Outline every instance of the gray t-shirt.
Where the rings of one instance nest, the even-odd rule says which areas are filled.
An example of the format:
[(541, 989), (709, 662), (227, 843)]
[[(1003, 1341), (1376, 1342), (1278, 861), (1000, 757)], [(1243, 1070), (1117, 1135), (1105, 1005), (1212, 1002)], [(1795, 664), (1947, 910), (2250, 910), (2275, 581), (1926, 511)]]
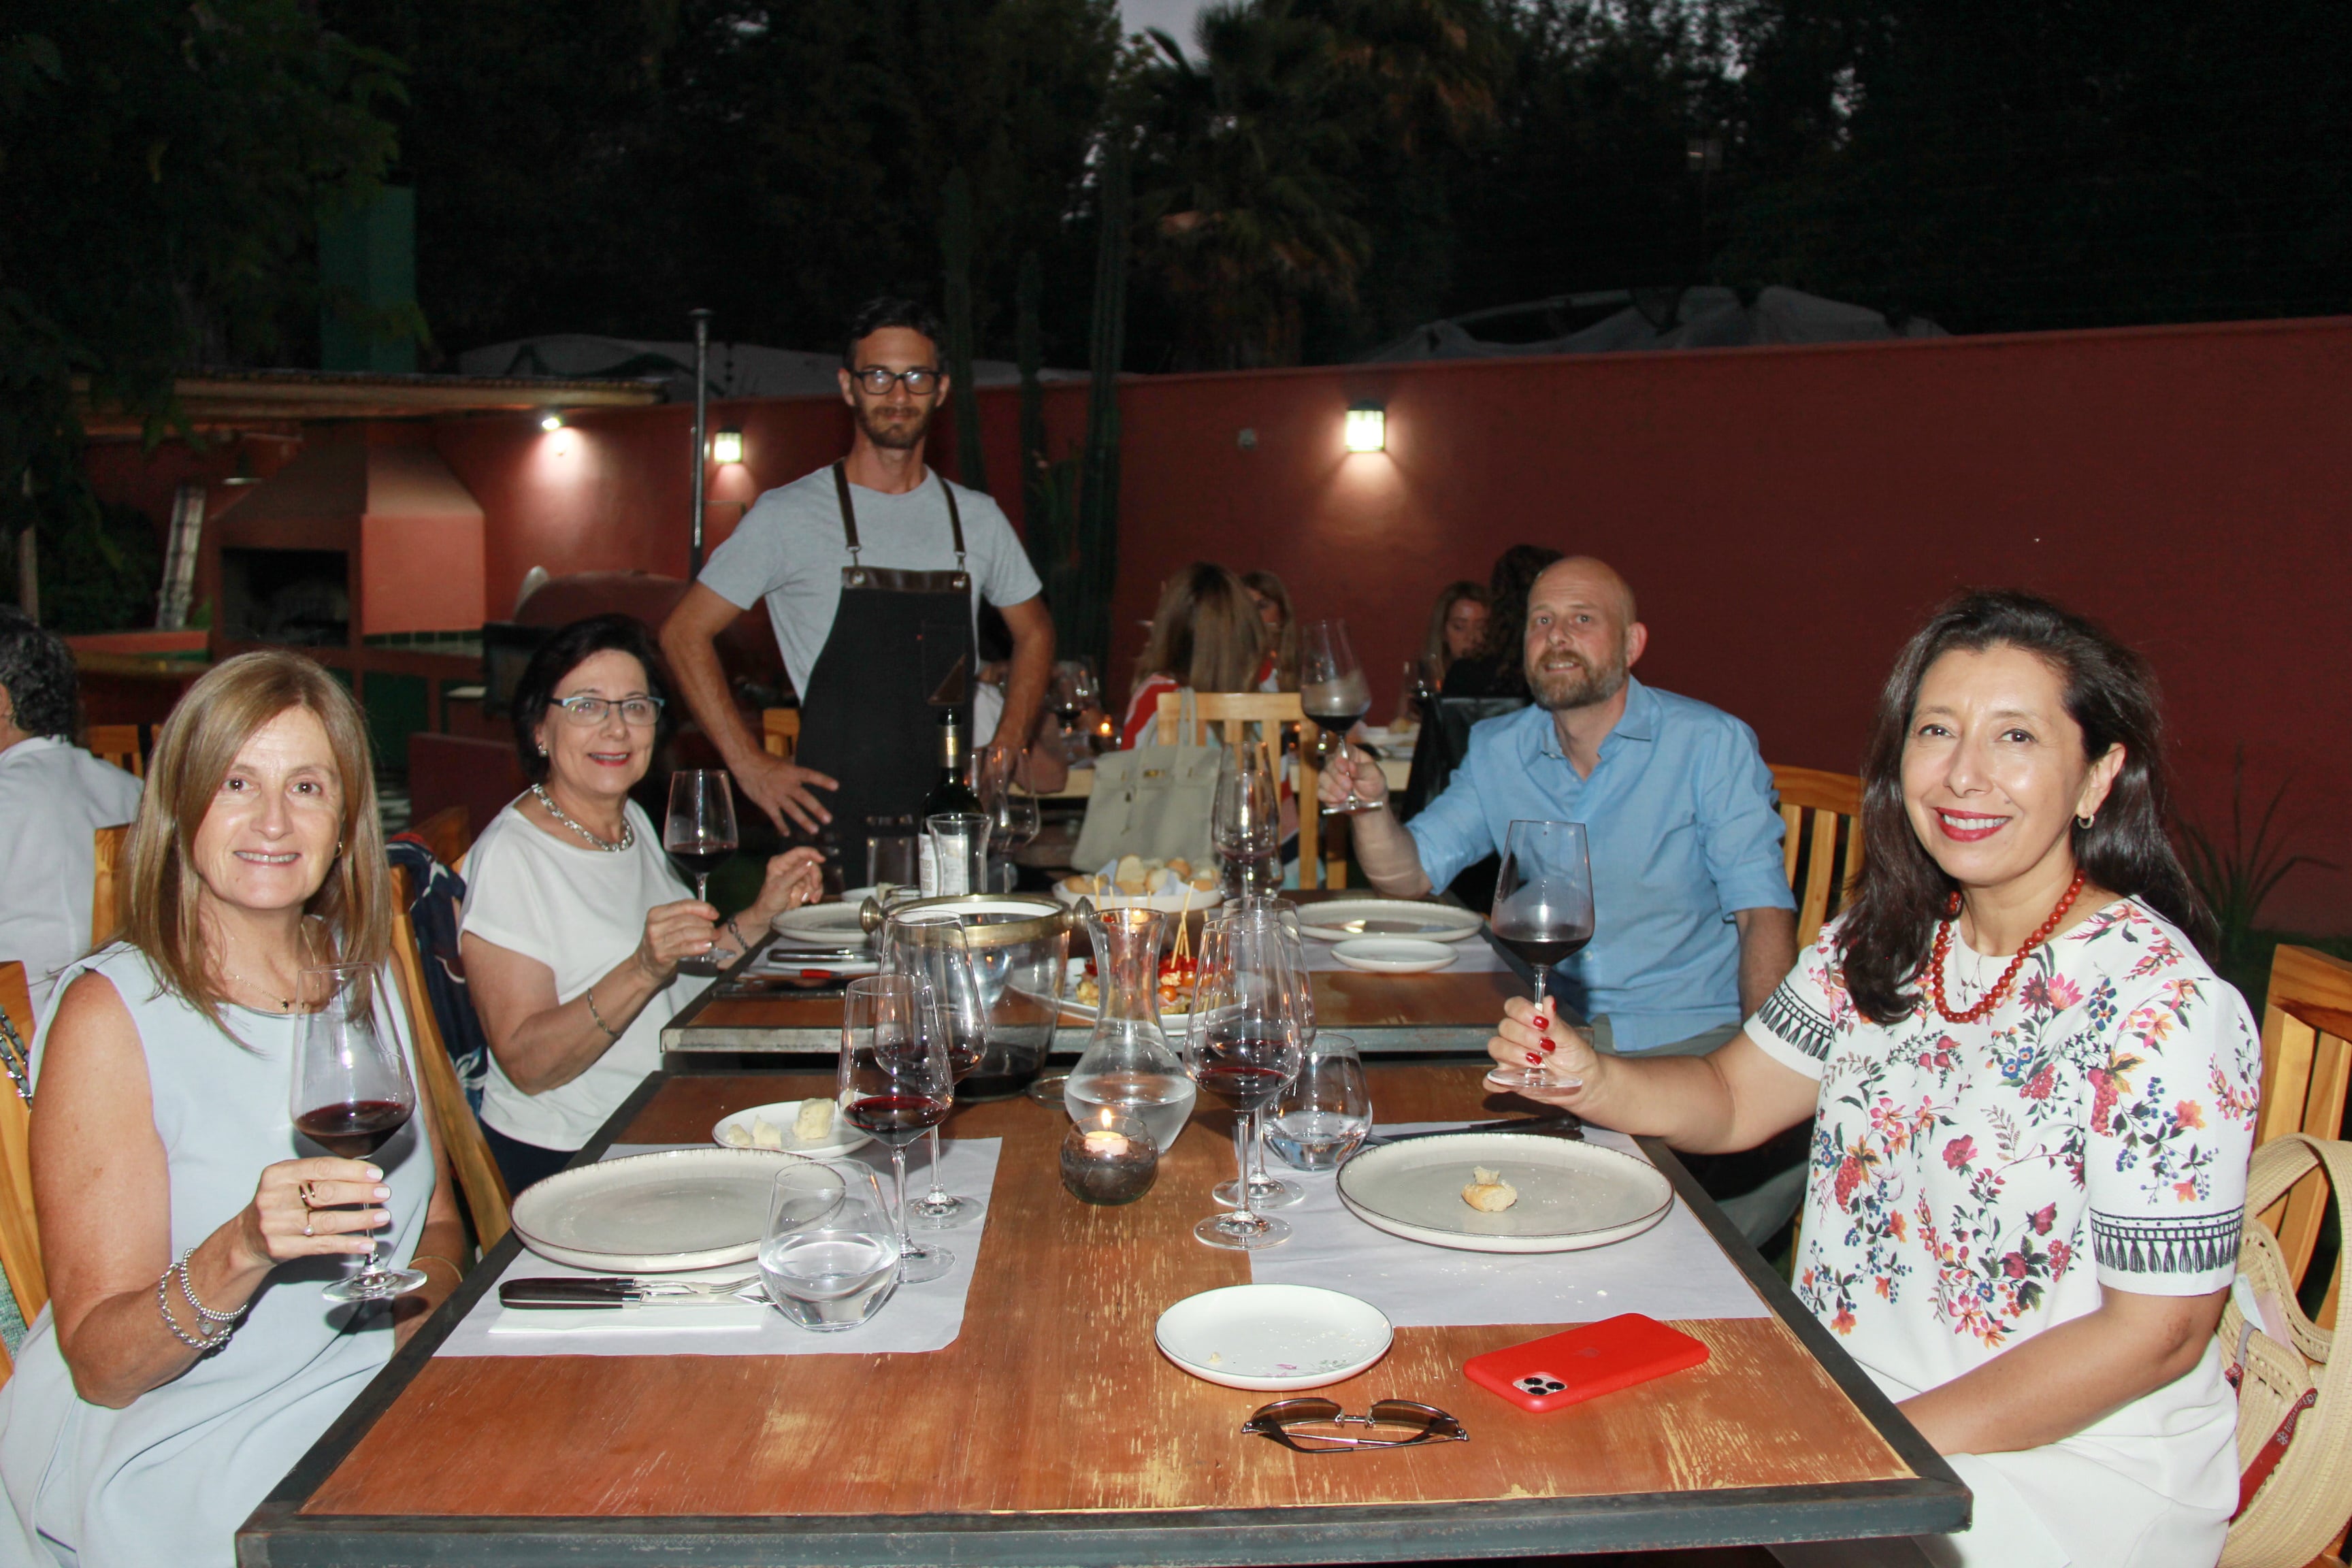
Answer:
[[(833, 626), (840, 593), (841, 569), (851, 562), (830, 467), (761, 496), (729, 539), (715, 551), (698, 580), (730, 603), (746, 609), (763, 596), (794, 689), (803, 694)], [(920, 486), (900, 496), (852, 486), (863, 565), (903, 570), (953, 570), (957, 563), (940, 475), (929, 470)], [(954, 489), (964, 533), (975, 616), (981, 596), (1001, 607), (1036, 597), (1042, 585), (1002, 510), (985, 494), (958, 485)]]

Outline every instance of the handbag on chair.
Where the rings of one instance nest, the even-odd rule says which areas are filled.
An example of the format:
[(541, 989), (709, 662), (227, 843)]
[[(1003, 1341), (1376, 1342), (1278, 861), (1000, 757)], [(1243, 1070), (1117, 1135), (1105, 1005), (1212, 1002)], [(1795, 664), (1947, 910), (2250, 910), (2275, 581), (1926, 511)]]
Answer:
[(1089, 872), (1129, 854), (1146, 859), (1184, 858), (1197, 868), (1214, 865), (1211, 822), (1221, 749), (1201, 743), (1193, 693), (1188, 689), (1181, 693), (1181, 718), (1173, 745), (1154, 727), (1155, 743), (1105, 754), (1096, 759), (1094, 784), (1072, 858), (1079, 871)]

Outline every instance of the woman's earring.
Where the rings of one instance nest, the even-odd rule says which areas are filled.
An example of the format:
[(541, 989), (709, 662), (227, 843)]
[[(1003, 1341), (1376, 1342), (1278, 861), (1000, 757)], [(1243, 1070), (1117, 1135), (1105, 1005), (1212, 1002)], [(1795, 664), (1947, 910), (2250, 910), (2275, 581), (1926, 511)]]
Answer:
[(2088, 831), (2093, 827), (2095, 818), (2095, 815), (2078, 815), (2074, 819), (2075, 825), (2080, 830)]
[(345, 850), (345, 842), (339, 839), (334, 858), (339, 859), (343, 857)]

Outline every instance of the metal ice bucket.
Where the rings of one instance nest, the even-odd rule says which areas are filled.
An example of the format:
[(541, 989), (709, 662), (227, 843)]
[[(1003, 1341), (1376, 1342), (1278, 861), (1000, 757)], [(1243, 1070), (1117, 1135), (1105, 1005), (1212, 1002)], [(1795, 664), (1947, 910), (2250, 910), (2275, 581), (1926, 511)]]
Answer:
[[(887, 912), (909, 927), (909, 939), (919, 942), (924, 924), (953, 921), (970, 951), (989, 1021), (989, 1038), (980, 1066), (956, 1086), (956, 1097), (967, 1100), (1002, 1099), (1019, 1093), (1037, 1076), (1050, 1047), (1063, 994), (1071, 930), (1068, 915), (1048, 896), (974, 894), (948, 896), (894, 904)], [(878, 932), (886, 915), (877, 902), (869, 898), (861, 914), (868, 932)]]

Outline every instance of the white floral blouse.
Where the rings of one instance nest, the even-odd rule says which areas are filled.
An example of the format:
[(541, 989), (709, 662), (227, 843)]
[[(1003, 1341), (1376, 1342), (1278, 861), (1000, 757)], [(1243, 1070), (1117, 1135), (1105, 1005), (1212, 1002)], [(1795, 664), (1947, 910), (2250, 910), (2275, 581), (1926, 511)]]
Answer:
[[(2013, 991), (1984, 1021), (1949, 1026), (1927, 1005), (1890, 1026), (1863, 1017), (1844, 990), (1831, 926), (1745, 1027), (1768, 1055), (1821, 1082), (1796, 1283), (1798, 1295), (1893, 1395), (1903, 1398), (1960, 1376), (2031, 1335), (2097, 1309), (2103, 1286), (2147, 1295), (2198, 1296), (2228, 1287), (2234, 1274), (2260, 1072), (2260, 1038), (2242, 998), (2212, 973), (2182, 933), (2141, 904), (2119, 899), (2029, 957)], [(2215, 1353), (2198, 1371), (2079, 1433), (2134, 1479), (2159, 1489), (2187, 1483), (2212, 1457), (2137, 1450), (2234, 1408)], [(2009, 963), (1976, 954), (1955, 934), (1944, 980), (1954, 1010), (1969, 1007)]]

